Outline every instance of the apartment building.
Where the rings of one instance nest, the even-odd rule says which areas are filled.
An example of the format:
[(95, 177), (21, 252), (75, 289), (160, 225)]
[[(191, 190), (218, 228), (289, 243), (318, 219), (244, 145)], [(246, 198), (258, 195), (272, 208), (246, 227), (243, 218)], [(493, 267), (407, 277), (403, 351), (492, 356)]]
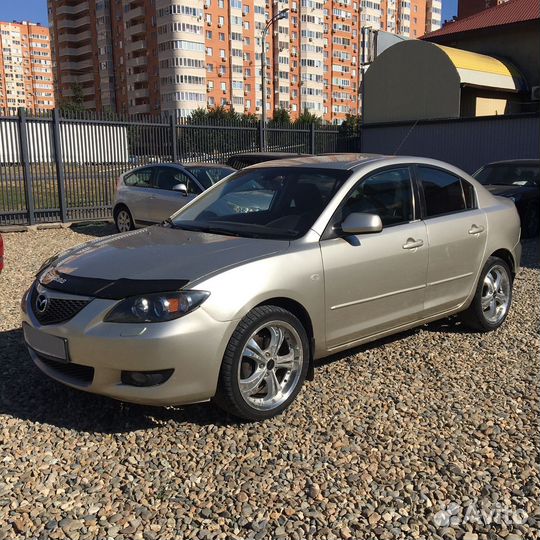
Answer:
[(197, 108), (232, 107), (237, 111), (260, 115), (262, 111), (262, 36), (268, 21), (282, 10), (288, 10), (287, 17), (274, 22), (266, 33), (265, 41), (267, 97), (266, 109), (270, 118), (277, 108), (288, 109), (293, 118), (306, 109), (330, 122), (340, 123), (348, 113), (359, 113), (358, 94), (361, 26), (366, 25), (402, 34), (408, 37), (417, 37), (440, 26), (440, 0), (179, 0), (48, 0), (59, 95), (71, 96), (74, 83), (83, 91), (85, 106), (98, 109), (107, 108), (120, 112), (139, 113), (167, 112), (185, 118)]
[(460, 19), (473, 15), (487, 9), (503, 3), (509, 0), (458, 0), (458, 11), (457, 18)]
[(26, 21), (20, 22), (0, 22), (0, 108), (23, 108), (34, 110), (53, 109), (55, 102), (54, 97), (53, 76), (49, 32), (48, 28)]

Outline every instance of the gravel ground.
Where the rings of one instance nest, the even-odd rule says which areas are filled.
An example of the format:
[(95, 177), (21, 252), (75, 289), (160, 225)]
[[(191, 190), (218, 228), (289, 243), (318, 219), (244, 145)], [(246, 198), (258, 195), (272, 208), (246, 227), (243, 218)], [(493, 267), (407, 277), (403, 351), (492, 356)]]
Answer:
[(515, 283), (515, 303), (507, 323), (497, 332), (487, 335), (465, 333), (454, 320), (432, 324), (320, 362), (313, 382), (307, 384), (293, 407), (279, 418), (256, 425), (238, 423), (209, 405), (164, 409), (128, 405), (66, 388), (42, 376), (32, 364), (22, 344), (18, 303), (42, 260), (59, 250), (111, 231), (109, 226), (5, 234), (7, 268), (0, 277), (0, 538), (119, 538), (132, 539), (203, 538), (430, 539), (540, 539), (538, 447), (539, 297), (538, 242), (528, 242), (524, 247), (524, 266)]

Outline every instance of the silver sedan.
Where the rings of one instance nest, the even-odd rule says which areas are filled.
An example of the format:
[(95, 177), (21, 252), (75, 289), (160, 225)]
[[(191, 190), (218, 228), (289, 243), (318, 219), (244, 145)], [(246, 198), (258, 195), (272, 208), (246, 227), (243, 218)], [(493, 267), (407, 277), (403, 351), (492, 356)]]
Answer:
[(185, 165), (174, 163), (159, 163), (144, 166), (128, 171), (120, 176), (117, 183), (113, 213), (114, 221), (119, 232), (126, 232), (140, 226), (144, 226), (159, 223), (188, 203), (194, 198), (220, 180), (236, 171), (227, 165), (208, 163), (193, 163)]
[(159, 405), (183, 404), (211, 400), (236, 416), (259, 421), (284, 411), (298, 395), (305, 380), (313, 378), (313, 360), (425, 323), (459, 313), (464, 324), (478, 332), (498, 329), (508, 315), (512, 297), (512, 283), (520, 263), (520, 221), (512, 201), (494, 196), (463, 171), (430, 159), (348, 154), (290, 159), (251, 166), (214, 185), (161, 225), (93, 241), (66, 252), (46, 262), (22, 302), (24, 335), (34, 362), (46, 375), (73, 387), (127, 401)]

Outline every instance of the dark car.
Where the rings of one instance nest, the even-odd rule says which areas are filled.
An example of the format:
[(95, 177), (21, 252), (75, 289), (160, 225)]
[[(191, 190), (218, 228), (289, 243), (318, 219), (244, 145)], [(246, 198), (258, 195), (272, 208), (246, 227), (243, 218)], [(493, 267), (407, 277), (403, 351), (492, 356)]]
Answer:
[(539, 234), (540, 226), (540, 160), (528, 159), (526, 160), (515, 160), (496, 162), (488, 164), (479, 169), (473, 176), (493, 194), (509, 198), (513, 200), (520, 216), (522, 231), (522, 237), (527, 238), (535, 237)]
[(250, 153), (243, 153), (234, 155), (228, 158), (226, 162), (227, 165), (236, 169), (242, 169), (251, 165), (263, 162), (281, 159), (293, 158), (307, 156), (308, 154), (285, 152), (252, 152)]

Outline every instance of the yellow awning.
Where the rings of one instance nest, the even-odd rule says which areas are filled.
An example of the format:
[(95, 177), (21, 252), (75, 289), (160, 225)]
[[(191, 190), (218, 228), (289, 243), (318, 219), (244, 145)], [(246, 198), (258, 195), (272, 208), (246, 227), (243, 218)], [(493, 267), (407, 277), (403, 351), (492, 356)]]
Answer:
[(469, 84), (477, 86), (515, 91), (525, 90), (527, 86), (523, 77), (515, 67), (508, 63), (487, 55), (476, 53), (435, 44), (438, 47), (446, 54), (457, 70), (462, 84)]

